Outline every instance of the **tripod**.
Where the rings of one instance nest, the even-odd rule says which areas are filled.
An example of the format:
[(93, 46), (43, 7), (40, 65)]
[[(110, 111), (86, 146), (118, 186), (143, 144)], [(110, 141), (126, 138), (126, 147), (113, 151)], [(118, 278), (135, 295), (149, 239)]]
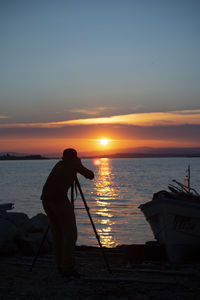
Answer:
[[(86, 210), (90, 221), (95, 234), (97, 240), (100, 247), (103, 258), (104, 259), (107, 270), (111, 273), (111, 270), (106, 256), (98, 234), (95, 226), (90, 213), (89, 208), (86, 201), (83, 193), (78, 179), (76, 175), (75, 181), (75, 185), (77, 186), (82, 199)], [(37, 253), (34, 258), (32, 262), (32, 264), (30, 268), (30, 271), (32, 271), (38, 257), (40, 253), (42, 247), (46, 239), (50, 227), (49, 224), (44, 234), (39, 248)], [(74, 208), (73, 189), (74, 183), (72, 186), (72, 194), (71, 192), (72, 198), (72, 205)]]
[(103, 257), (108, 271), (111, 273), (111, 270), (106, 256), (104, 252), (104, 250), (101, 243), (100, 238), (98, 234), (95, 226), (90, 213), (89, 208), (86, 201), (83, 193), (79, 182), (77, 177), (76, 176), (75, 182), (77, 186), (81, 196), (86, 210), (92, 226), (97, 240), (100, 247), (101, 251)]

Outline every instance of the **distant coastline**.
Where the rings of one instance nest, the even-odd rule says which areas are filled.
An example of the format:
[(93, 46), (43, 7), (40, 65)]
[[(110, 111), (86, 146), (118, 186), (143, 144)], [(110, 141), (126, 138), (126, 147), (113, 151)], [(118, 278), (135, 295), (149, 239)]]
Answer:
[(87, 159), (102, 158), (110, 158), (114, 159), (126, 158), (158, 158), (181, 157), (200, 157), (200, 153), (195, 154), (191, 153), (186, 154), (168, 153), (163, 153), (165, 154), (159, 153), (119, 153), (115, 154), (101, 155), (89, 156), (85, 156), (81, 158)]
[[(80, 157), (83, 159), (106, 158), (114, 159), (127, 158), (162, 158), (183, 157), (200, 157), (200, 151), (196, 151), (192, 152), (188, 151), (190, 152), (166, 152), (162, 153), (156, 152), (150, 153), (152, 152), (140, 153), (136, 152), (124, 153), (107, 154), (97, 155), (98, 154), (92, 155), (84, 155)], [(0, 152), (0, 161), (11, 160), (41, 160), (54, 159), (58, 159), (60, 158), (55, 156), (53, 157), (48, 156), (43, 156), (39, 154), (34, 155), (32, 154), (17, 154), (19, 153), (12, 154), (6, 153), (1, 154)]]
[(42, 155), (26, 155), (22, 156), (18, 155), (20, 156), (14, 155), (7, 154), (3, 155), (0, 155), (0, 160), (4, 160), (2, 161), (9, 160), (38, 160), (49, 159), (49, 158), (41, 156)]

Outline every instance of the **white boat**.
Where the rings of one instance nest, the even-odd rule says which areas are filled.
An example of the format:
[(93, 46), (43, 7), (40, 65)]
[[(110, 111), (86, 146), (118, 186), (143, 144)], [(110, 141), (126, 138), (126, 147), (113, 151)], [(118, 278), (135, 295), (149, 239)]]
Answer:
[[(190, 176), (187, 176), (187, 185), (183, 185), (175, 180), (174, 181), (178, 186), (169, 185), (170, 192), (166, 191), (161, 191), (153, 195), (153, 200), (139, 206), (146, 219), (149, 223), (153, 232), (154, 236), (157, 241), (165, 246), (169, 261), (179, 263), (179, 262), (190, 261), (200, 257), (200, 196), (194, 189), (190, 188)], [(188, 175), (189, 173), (189, 167), (188, 169)]]

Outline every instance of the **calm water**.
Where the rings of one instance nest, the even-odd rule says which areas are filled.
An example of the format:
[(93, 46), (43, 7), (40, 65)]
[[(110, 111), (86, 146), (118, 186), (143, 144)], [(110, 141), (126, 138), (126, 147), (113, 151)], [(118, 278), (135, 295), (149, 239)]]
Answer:
[[(94, 222), (101, 237), (102, 244), (106, 246), (111, 247), (121, 244), (143, 243), (149, 240), (153, 240), (153, 236), (146, 221), (138, 208), (140, 204), (151, 200), (153, 193), (166, 188), (173, 178), (183, 183), (185, 177), (188, 164), (191, 166), (191, 178), (192, 186), (200, 192), (200, 158), (147, 158), (143, 159), (101, 159), (98, 165), (92, 160), (83, 160), (83, 164), (94, 171), (96, 180), (92, 181), (79, 177), (80, 182)], [(43, 160), (37, 161), (0, 161), (0, 203), (5, 202), (15, 202), (15, 208), (13, 211), (25, 212), (30, 218), (43, 210), (40, 198), (42, 187), (50, 171), (57, 161), (55, 160)], [(80, 196), (78, 196), (75, 203), (78, 229), (79, 233), (78, 245), (97, 245), (96, 239)]]

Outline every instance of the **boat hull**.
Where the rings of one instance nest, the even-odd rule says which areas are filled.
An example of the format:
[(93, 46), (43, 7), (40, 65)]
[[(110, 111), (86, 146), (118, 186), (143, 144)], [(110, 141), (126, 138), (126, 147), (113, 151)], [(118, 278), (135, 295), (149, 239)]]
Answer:
[(200, 204), (196, 203), (192, 203), (188, 201), (173, 199), (162, 196), (162, 197), (143, 204), (139, 207), (143, 213), (150, 225), (156, 240), (165, 245), (165, 246), (169, 261), (174, 262), (179, 262), (196, 260), (200, 254)]

